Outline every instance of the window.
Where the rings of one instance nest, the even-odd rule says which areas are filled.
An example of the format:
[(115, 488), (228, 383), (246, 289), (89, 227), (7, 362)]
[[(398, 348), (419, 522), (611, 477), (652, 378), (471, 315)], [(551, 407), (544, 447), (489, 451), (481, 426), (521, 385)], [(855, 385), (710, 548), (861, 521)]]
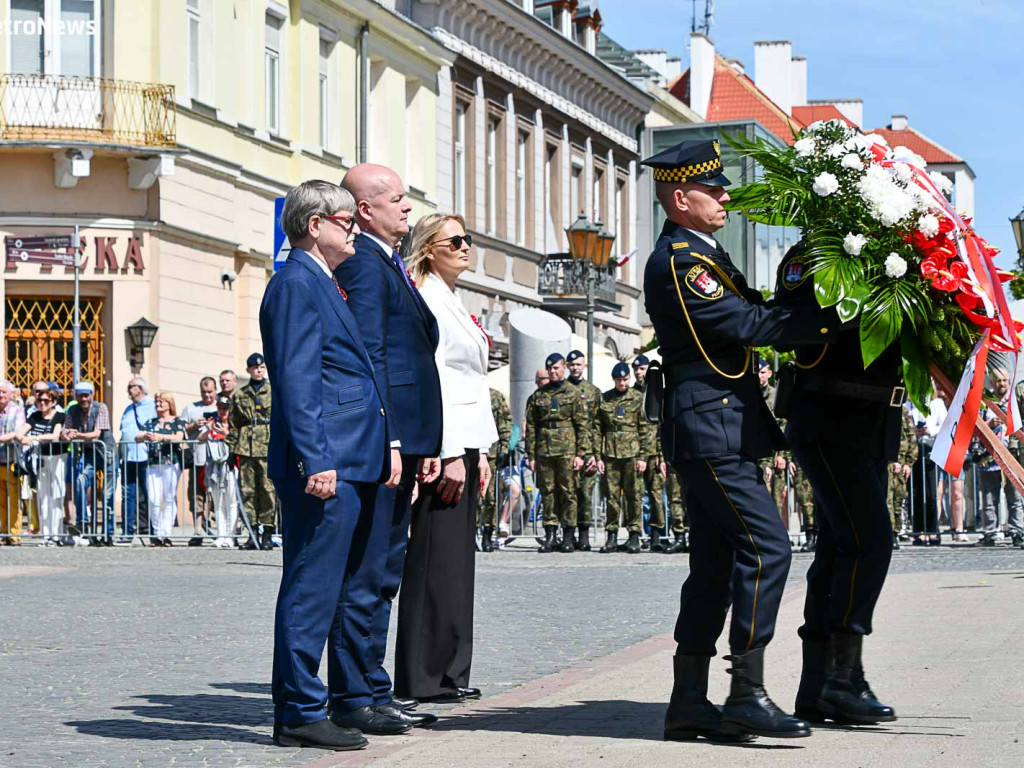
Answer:
[(499, 205), (498, 172), (499, 134), (501, 121), (499, 117), (490, 116), (487, 123), (486, 150), (486, 227), (488, 235), (493, 235), (497, 232), (498, 210)]
[(544, 213), (545, 217), (544, 246), (546, 253), (554, 253), (560, 251), (562, 240), (561, 236), (560, 183), (560, 153), (558, 145), (548, 144), (546, 148), (544, 163)]
[(455, 212), (464, 216), (468, 215), (467, 200), (468, 168), (466, 151), (467, 133), (467, 115), (470, 105), (461, 101), (456, 102), (454, 129), (454, 196)]
[(10, 0), (11, 9), (9, 46), (10, 68), (11, 73), (89, 77), (98, 76), (101, 35), (99, 22), (100, 6), (99, 0)]
[(579, 214), (584, 212), (583, 209), (585, 200), (584, 183), (583, 173), (584, 169), (582, 159), (574, 156), (572, 162), (569, 196), (570, 209), (569, 212), (571, 221), (575, 221)]
[(616, 180), (615, 202), (616, 210), (616, 246), (619, 252), (623, 253), (629, 250), (629, 233), (628, 229), (629, 215), (629, 204), (627, 190), (627, 181), (624, 177)]
[(200, 25), (201, 21), (200, 10), (200, 0), (188, 0), (186, 9), (187, 19), (187, 63), (188, 71), (187, 75), (189, 96), (198, 100), (200, 93)]
[(526, 131), (519, 131), (517, 137), (515, 167), (515, 182), (516, 208), (515, 243), (521, 246), (525, 245), (527, 234), (527, 219), (528, 191), (527, 171), (529, 160), (530, 133)]
[(319, 62), (319, 105), (320, 111), (319, 142), (320, 148), (328, 148), (331, 127), (330, 116), (330, 87), (329, 66), (333, 43), (329, 40), (321, 37), (320, 41)]
[(266, 101), (266, 123), (268, 131), (275, 134), (280, 132), (280, 72), (282, 19), (271, 13), (267, 12), (265, 16), (265, 79)]
[(604, 210), (603, 198), (604, 192), (604, 172), (602, 168), (595, 166), (594, 170), (593, 191), (593, 220), (596, 222), (602, 222), (602, 218)]

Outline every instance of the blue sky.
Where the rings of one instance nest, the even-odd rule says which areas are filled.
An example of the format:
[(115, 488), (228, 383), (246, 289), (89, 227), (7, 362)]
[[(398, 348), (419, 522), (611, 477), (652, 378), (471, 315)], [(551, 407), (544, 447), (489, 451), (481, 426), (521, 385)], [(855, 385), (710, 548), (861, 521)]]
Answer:
[[(980, 234), (1003, 251), (997, 263), (1008, 268), (1016, 258), (1016, 246), (1008, 220), (1024, 206), (1024, 2), (1009, 0), (853, 0), (842, 3), (825, 0), (717, 0), (711, 35), (719, 54), (744, 61), (749, 75), (753, 72), (753, 43), (758, 40), (791, 40), (794, 53), (808, 58), (808, 95), (809, 99), (864, 98), (865, 129), (887, 126), (893, 114), (906, 114), (912, 126), (966, 160), (976, 175), (976, 226)], [(605, 33), (628, 48), (663, 48), (689, 65), (688, 41), (691, 25), (692, 0), (600, 0)]]

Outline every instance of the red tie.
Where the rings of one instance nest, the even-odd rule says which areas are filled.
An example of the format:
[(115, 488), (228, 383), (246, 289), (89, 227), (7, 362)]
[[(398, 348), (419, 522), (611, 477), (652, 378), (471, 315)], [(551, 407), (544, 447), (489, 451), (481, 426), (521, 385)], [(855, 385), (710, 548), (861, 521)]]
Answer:
[(331, 278), (334, 284), (342, 298), (347, 301), (347, 294), (343, 288), (339, 284), (336, 277), (332, 274)]

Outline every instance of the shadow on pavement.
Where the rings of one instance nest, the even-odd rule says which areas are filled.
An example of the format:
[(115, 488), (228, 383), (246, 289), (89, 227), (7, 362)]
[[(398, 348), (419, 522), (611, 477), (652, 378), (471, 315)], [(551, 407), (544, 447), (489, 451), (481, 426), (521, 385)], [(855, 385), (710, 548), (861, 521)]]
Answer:
[[(591, 736), (596, 738), (637, 739), (662, 741), (666, 704), (620, 700), (603, 700), (599, 701), (582, 701), (567, 705), (552, 707), (523, 707), (491, 708), (475, 712), (459, 713), (444, 717), (431, 729), (437, 732), (454, 731), (492, 731), (564, 736)], [(786, 744), (757, 741), (741, 744), (719, 744), (715, 745), (759, 749), (803, 749), (802, 745), (795, 743)]]

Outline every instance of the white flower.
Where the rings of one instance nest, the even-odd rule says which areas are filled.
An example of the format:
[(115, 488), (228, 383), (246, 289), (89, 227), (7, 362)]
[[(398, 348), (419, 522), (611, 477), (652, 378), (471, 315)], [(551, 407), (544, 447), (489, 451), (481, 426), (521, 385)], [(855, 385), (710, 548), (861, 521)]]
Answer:
[(837, 158), (843, 156), (846, 152), (844, 147), (841, 143), (832, 145), (824, 152), (828, 157)]
[(891, 278), (900, 278), (907, 272), (907, 261), (894, 252), (891, 252), (885, 260), (884, 265), (886, 275)]
[(794, 149), (798, 157), (806, 157), (814, 153), (815, 147), (814, 139), (806, 137), (795, 142)]
[(910, 165), (905, 162), (901, 162), (894, 165), (894, 170), (896, 178), (903, 182), (907, 182), (911, 180), (913, 176), (913, 171)]
[(929, 172), (929, 177), (942, 194), (950, 194), (953, 189), (953, 183), (945, 175), (938, 172)]
[(823, 129), (825, 123), (819, 120), (812, 123), (806, 127), (805, 132), (813, 134)]
[(862, 134), (857, 133), (853, 135), (844, 142), (843, 146), (848, 150), (852, 152), (856, 152), (865, 155), (873, 144), (872, 141)]
[(864, 175), (856, 184), (856, 188), (872, 216), (886, 226), (893, 226), (921, 208), (919, 198), (895, 181), (891, 172), (877, 164), (869, 164)]
[(864, 164), (860, 157), (856, 154), (850, 153), (844, 155), (841, 162), (842, 167), (855, 170), (863, 170)]
[(939, 220), (934, 214), (930, 213), (923, 214), (918, 222), (918, 230), (925, 238), (934, 238), (939, 232)]
[(927, 164), (925, 160), (919, 155), (908, 148), (904, 146), (897, 146), (892, 148), (890, 155), (893, 159), (902, 160), (921, 169), (925, 168)]
[(848, 233), (844, 239), (843, 244), (843, 248), (849, 255), (858, 256), (867, 242), (867, 238), (861, 234)]
[(813, 191), (820, 196), (826, 197), (838, 191), (839, 187), (839, 182), (835, 175), (824, 171), (815, 178), (812, 187)]
[(889, 147), (887, 140), (881, 135), (872, 133), (873, 134), (867, 134), (864, 138), (869, 142), (869, 146), (877, 144), (883, 147)]

